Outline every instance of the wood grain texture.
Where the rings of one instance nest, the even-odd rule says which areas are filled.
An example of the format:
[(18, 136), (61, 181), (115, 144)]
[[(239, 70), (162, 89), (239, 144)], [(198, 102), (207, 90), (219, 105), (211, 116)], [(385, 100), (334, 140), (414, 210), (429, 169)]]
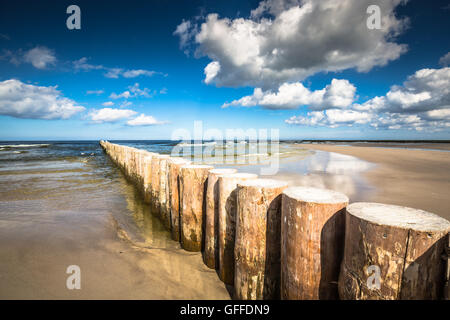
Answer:
[[(390, 205), (371, 203), (354, 203), (347, 207), (346, 223), (345, 250), (339, 280), (339, 295), (341, 299), (355, 299), (359, 300), (370, 299), (390, 300), (407, 299), (439, 299), (442, 295), (445, 264), (441, 257), (448, 239), (448, 233), (450, 229), (450, 223), (446, 220), (435, 215), (421, 210)], [(377, 265), (380, 269), (380, 284), (379, 288), (370, 287), (368, 268)]]
[(284, 190), (282, 198), (281, 253), (281, 298), (292, 300), (318, 300), (337, 299), (338, 295), (337, 284), (344, 246), (345, 218), (345, 209), (348, 203), (348, 198), (344, 195), (335, 191), (304, 187), (292, 187)]
[(281, 213), (281, 194), (287, 186), (285, 182), (267, 179), (257, 179), (242, 182), (238, 184), (237, 199), (237, 209), (235, 251), (234, 298), (239, 299), (249, 300), (272, 299), (279, 299), (280, 267), (280, 235)]
[(181, 242), (182, 248), (188, 251), (201, 251), (202, 248), (204, 221), (203, 217), (205, 213), (205, 200), (206, 184), (209, 170), (213, 169), (213, 166), (199, 165), (189, 165), (181, 167), (181, 186), (180, 195), (181, 207), (180, 217), (181, 227)]
[(171, 228), (171, 235), (172, 239), (176, 241), (180, 241), (180, 183), (180, 174), (182, 166), (190, 164), (190, 161), (186, 160), (182, 158), (170, 158), (168, 162), (168, 175), (169, 197), (170, 206)]
[(215, 269), (217, 265), (216, 258), (218, 247), (218, 212), (219, 208), (218, 204), (219, 200), (219, 188), (218, 181), (219, 177), (225, 174), (231, 174), (236, 172), (236, 169), (213, 169), (208, 172), (206, 199), (205, 229), (204, 243), (203, 262), (210, 268)]
[(220, 176), (218, 180), (219, 193), (218, 210), (218, 274), (220, 279), (225, 283), (229, 285), (234, 285), (234, 273), (235, 261), (234, 257), (235, 235), (235, 231), (237, 208), (237, 184), (245, 181), (258, 178), (256, 174), (244, 173), (237, 173), (233, 174), (228, 174)]

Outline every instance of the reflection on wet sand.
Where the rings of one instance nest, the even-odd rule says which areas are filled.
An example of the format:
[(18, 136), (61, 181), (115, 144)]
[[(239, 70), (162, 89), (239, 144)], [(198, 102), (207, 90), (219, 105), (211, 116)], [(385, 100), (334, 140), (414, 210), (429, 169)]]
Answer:
[[(344, 193), (353, 201), (359, 201), (366, 198), (374, 189), (363, 176), (363, 173), (373, 167), (374, 164), (359, 159), (355, 157), (336, 153), (320, 151), (306, 150), (297, 146), (293, 146), (289, 152), (284, 153), (280, 160), (278, 172), (274, 175), (266, 177), (287, 181), (290, 186), (306, 186), (330, 189)], [(263, 165), (254, 165), (252, 166), (241, 166), (238, 168), (242, 171), (259, 174), (260, 170)]]

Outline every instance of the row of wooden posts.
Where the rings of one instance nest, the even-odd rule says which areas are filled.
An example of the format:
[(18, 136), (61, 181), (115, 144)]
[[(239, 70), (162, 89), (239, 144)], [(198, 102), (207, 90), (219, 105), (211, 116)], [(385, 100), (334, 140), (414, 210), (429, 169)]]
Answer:
[(441, 299), (448, 291), (448, 257), (445, 252), (448, 247), (450, 223), (441, 217), (421, 210), (377, 203), (355, 203), (348, 205), (348, 197), (336, 191), (304, 187), (289, 187), (283, 181), (258, 178), (256, 174), (239, 173), (234, 169), (215, 169), (211, 166), (194, 164), (183, 158), (149, 152), (131, 147), (100, 141), (102, 148), (136, 185), (150, 205), (153, 213), (159, 215), (175, 241), (180, 241), (182, 248), (189, 251), (202, 251), (204, 263), (210, 268), (216, 269), (221, 280), (233, 288), (234, 299)]

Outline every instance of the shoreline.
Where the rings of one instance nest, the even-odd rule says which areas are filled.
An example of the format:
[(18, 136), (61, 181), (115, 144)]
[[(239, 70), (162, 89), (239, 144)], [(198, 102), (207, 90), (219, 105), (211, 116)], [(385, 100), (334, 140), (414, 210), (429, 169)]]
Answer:
[(331, 144), (302, 144), (301, 146), (310, 150), (318, 150), (349, 155), (373, 163), (374, 167), (362, 173), (377, 190), (369, 196), (367, 201), (386, 203), (405, 206), (420, 209), (434, 213), (446, 219), (450, 219), (450, 201), (448, 197), (448, 181), (450, 181), (450, 153), (433, 150), (422, 150), (402, 148), (392, 148), (392, 146), (366, 146), (352, 145), (346, 146)]

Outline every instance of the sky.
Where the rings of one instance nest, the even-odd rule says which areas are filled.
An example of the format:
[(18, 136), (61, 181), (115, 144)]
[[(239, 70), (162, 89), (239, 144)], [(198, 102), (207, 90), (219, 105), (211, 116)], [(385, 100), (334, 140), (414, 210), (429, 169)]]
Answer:
[[(209, 1), (205, 0), (111, 1), (12, 1), (0, 0), (0, 140), (76, 140), (117, 139), (132, 140), (170, 139), (183, 129), (192, 133), (195, 121), (202, 121), (203, 130), (216, 130), (225, 136), (228, 129), (278, 129), (280, 139), (450, 139), (450, 5), (449, 1), (353, 0), (317, 0)], [(72, 20), (74, 11), (66, 9), (75, 4), (80, 10), (80, 19)], [(80, 21), (80, 29), (68, 29), (67, 19), (70, 25)]]

